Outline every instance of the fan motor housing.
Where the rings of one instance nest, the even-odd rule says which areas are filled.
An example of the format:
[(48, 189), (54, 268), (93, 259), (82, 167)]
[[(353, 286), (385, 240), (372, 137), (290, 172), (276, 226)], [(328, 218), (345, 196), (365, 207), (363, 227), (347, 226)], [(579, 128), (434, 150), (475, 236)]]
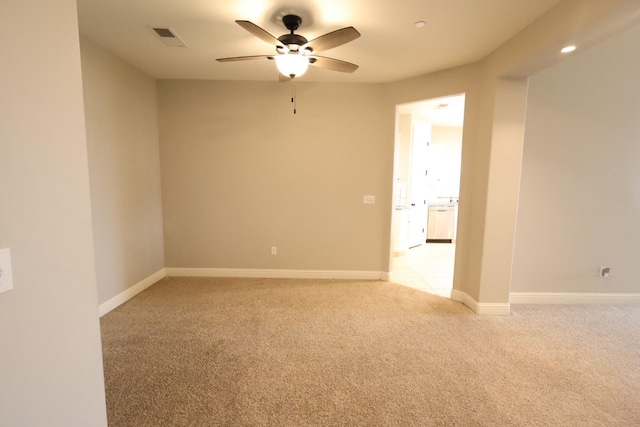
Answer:
[(301, 46), (307, 43), (308, 41), (306, 38), (300, 35), (296, 34), (285, 34), (277, 38), (279, 41), (286, 46), (292, 45), (296, 45)]

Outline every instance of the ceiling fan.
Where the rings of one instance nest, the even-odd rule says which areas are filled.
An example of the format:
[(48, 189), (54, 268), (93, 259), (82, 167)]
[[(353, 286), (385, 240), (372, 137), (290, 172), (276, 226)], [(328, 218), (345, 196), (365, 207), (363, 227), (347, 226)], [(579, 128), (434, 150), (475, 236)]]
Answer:
[(322, 51), (340, 46), (360, 37), (360, 33), (353, 27), (346, 27), (323, 35), (309, 41), (301, 35), (295, 33), (302, 23), (302, 19), (296, 15), (287, 15), (282, 18), (284, 26), (291, 32), (277, 38), (265, 30), (249, 21), (243, 20), (236, 20), (235, 22), (249, 32), (263, 41), (275, 47), (276, 54), (232, 57), (216, 59), (220, 62), (227, 62), (262, 59), (275, 60), (277, 67), (281, 74), (281, 80), (287, 80), (299, 77), (305, 73), (309, 65), (340, 72), (351, 73), (358, 69), (357, 65), (337, 59), (316, 55), (314, 51)]

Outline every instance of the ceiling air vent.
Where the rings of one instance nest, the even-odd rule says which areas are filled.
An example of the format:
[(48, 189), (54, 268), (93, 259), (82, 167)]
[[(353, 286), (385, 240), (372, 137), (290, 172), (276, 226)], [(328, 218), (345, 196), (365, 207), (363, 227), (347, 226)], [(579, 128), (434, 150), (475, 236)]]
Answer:
[(163, 28), (156, 27), (152, 28), (154, 32), (164, 44), (170, 47), (186, 47), (186, 45), (180, 38), (172, 29), (168, 28)]

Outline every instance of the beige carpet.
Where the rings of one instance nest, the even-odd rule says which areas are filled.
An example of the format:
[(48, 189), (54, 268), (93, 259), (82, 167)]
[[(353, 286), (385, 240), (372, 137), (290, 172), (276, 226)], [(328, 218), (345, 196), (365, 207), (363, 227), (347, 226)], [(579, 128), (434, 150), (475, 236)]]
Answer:
[(478, 317), (456, 302), (394, 284), (379, 282), (257, 279), (202, 279), (166, 278), (101, 319), (109, 426), (605, 426), (640, 426), (640, 306), (515, 306), (509, 317)]

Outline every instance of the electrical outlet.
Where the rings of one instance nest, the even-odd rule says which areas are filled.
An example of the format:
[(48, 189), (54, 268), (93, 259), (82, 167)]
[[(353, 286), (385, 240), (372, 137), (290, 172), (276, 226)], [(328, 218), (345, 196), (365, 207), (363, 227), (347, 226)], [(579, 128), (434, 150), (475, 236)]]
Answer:
[(276, 246), (272, 246), (271, 249), (271, 255), (277, 255), (277, 248)]
[(600, 267), (600, 276), (604, 278), (608, 277), (611, 271), (610, 267)]
[(0, 250), (0, 293), (9, 291), (9, 290), (13, 289), (13, 283), (11, 263), (10, 251), (8, 248)]

